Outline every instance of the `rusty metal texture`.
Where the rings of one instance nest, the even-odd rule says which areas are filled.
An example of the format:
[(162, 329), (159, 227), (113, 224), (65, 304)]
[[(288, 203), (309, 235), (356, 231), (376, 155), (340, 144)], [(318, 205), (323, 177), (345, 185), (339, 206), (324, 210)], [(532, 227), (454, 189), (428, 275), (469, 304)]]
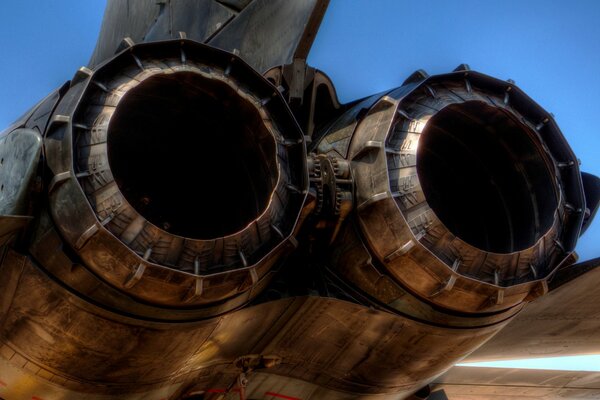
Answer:
[(187, 38), (238, 54), (254, 68), (262, 73), (272, 67), (291, 63), (294, 58), (306, 58), (329, 2), (328, 0), (226, 0), (222, 1), (210, 0), (163, 0), (150, 3), (146, 0), (109, 0), (107, 6), (99, 38), (89, 65), (95, 67), (113, 56), (124, 37), (129, 37), (135, 42), (148, 42), (180, 38), (182, 33)]
[(37, 131), (30, 129), (17, 129), (0, 138), (0, 215), (8, 216), (29, 215), (28, 203), (29, 198), (37, 177), (38, 164), (42, 149), (42, 137)]
[[(72, 86), (53, 116), (45, 140), (49, 168), (53, 175), (49, 188), (50, 212), (66, 242), (76, 249), (88, 267), (112, 285), (150, 303), (166, 305), (199, 305), (227, 299), (252, 289), (286, 253), (293, 249), (295, 240), (292, 236), (306, 193), (307, 183), (303, 137), (282, 99), (269, 83), (235, 56), (187, 40), (154, 43), (129, 47), (96, 71), (81, 69), (72, 81)], [(208, 113), (220, 103), (209, 103), (215, 95), (235, 101), (233, 111), (245, 115), (248, 132), (261, 133), (261, 139), (223, 136), (221, 140), (248, 141), (240, 152), (256, 157), (249, 162), (264, 163), (263, 171), (249, 171), (249, 179), (262, 185), (248, 189), (261, 196), (252, 214), (239, 217), (227, 230), (191, 232), (182, 229), (171, 234), (169, 225), (183, 224), (200, 226), (217, 205), (199, 205), (199, 221), (190, 220), (190, 207), (163, 207), (157, 211), (173, 210), (176, 221), (159, 220), (153, 211), (140, 211), (152, 199), (141, 191), (152, 190), (152, 182), (127, 194), (130, 184), (136, 185), (147, 172), (146, 162), (160, 164), (160, 159), (140, 159), (140, 174), (130, 177), (122, 173), (130, 170), (141, 145), (128, 127), (120, 125), (132, 120), (133, 113), (141, 113), (139, 118), (147, 119), (147, 104), (136, 100), (142, 90), (152, 91), (157, 81), (179, 86), (177, 79), (190, 80), (194, 97), (206, 92)], [(175, 134), (148, 125), (148, 130), (137, 133), (139, 140), (150, 140), (144, 147), (147, 152), (153, 141), (160, 143), (155, 156), (174, 157), (165, 166), (172, 175), (161, 178), (148, 176), (156, 182), (162, 179), (193, 187), (194, 168), (211, 168), (196, 165), (201, 161), (189, 159), (183, 171), (175, 167), (178, 142), (169, 142)], [(232, 171), (228, 163), (222, 175), (215, 171), (216, 179), (232, 179), (250, 164)], [(228, 191), (222, 202), (244, 196), (243, 192)], [(182, 116), (179, 109), (173, 109), (175, 119), (193, 118), (194, 110)], [(164, 155), (166, 143), (173, 143), (175, 153)], [(112, 139), (113, 151), (123, 159), (108, 159)], [(115, 180), (114, 167), (123, 164), (119, 172), (120, 184)], [(202, 135), (201, 126), (185, 126), (184, 132), (194, 129)], [(208, 153), (189, 156), (207, 157), (214, 152), (207, 146)], [(223, 210), (222, 218), (233, 211)], [(210, 195), (221, 196), (218, 189)], [(160, 61), (155, 57), (164, 55)]]
[[(395, 395), (414, 391), (423, 385), (422, 378), (439, 374), (463, 357), (468, 348), (477, 347), (501, 328), (503, 324), (474, 329), (450, 329), (416, 322), (385, 312), (371, 310), (362, 306), (333, 299), (313, 297), (291, 298), (246, 308), (240, 311), (209, 320), (175, 324), (139, 320), (112, 312), (82, 300), (51, 280), (25, 257), (10, 250), (4, 257), (0, 292), (2, 349), (0, 355), (16, 367), (23, 367), (42, 382), (57, 382), (66, 389), (83, 393), (100, 394), (117, 394), (123, 398), (136, 398), (136, 393), (147, 393), (167, 387), (176, 387), (185, 392), (189, 385), (220, 388), (238, 375), (233, 361), (246, 354), (274, 355), (282, 359), (283, 363), (258, 372), (309, 382), (331, 391)], [(441, 357), (448, 361), (444, 363), (435, 362)], [(332, 394), (322, 398), (340, 398)], [(419, 342), (425, 347), (409, 345)]]
[[(109, 0), (98, 44), (89, 66), (78, 70), (72, 80), (40, 102), (0, 136), (0, 399), (11, 400), (233, 400), (348, 400), (439, 399), (451, 394), (493, 396), (496, 389), (480, 389), (488, 377), (460, 376), (458, 368), (432, 382), (481, 347), (472, 360), (493, 356), (598, 351), (595, 286), (596, 264), (576, 264), (575, 243), (598, 209), (598, 178), (580, 174), (578, 162), (552, 117), (513, 84), (472, 71), (464, 64), (449, 74), (430, 76), (420, 69), (400, 87), (347, 104), (339, 104), (332, 80), (305, 61), (329, 1), (325, 0)], [(533, 394), (591, 394), (563, 384)], [(500, 386), (516, 386), (505, 375)], [(474, 392), (460, 384), (471, 380)]]
[(436, 380), (434, 387), (443, 389), (450, 399), (476, 399), (480, 400), (509, 399), (550, 399), (554, 400), (563, 399), (596, 399), (600, 397), (600, 376), (599, 372), (570, 371), (530, 370), (506, 368), (485, 368), (455, 367), (446, 374)]
[[(388, 276), (426, 301), (451, 310), (474, 313), (503, 311), (548, 292), (546, 279), (559, 267), (573, 260), (569, 257), (581, 226), (585, 205), (580, 176), (575, 158), (551, 117), (512, 84), (494, 79), (473, 71), (458, 70), (450, 74), (430, 77), (416, 73), (402, 87), (383, 96), (369, 108), (357, 105), (363, 112), (347, 146), (356, 186), (357, 222), (378, 267)], [(494, 228), (468, 228), (471, 220), (476, 222), (486, 217), (474, 208), (458, 209), (466, 197), (457, 192), (462, 187), (483, 192), (481, 184), (499, 177), (462, 182), (469, 174), (440, 178), (431, 172), (460, 168), (458, 161), (468, 157), (452, 159), (451, 145), (441, 142), (446, 133), (443, 121), (448, 114), (455, 127), (465, 117), (465, 126), (480, 124), (500, 129), (503, 122), (511, 132), (517, 132), (524, 144), (497, 144), (518, 152), (528, 147), (539, 164), (517, 166), (526, 179), (545, 177), (545, 179), (524, 184), (524, 196), (530, 196), (534, 211), (527, 229), (534, 229), (532, 233), (510, 243), (472, 243), (489, 229), (500, 230), (491, 221)], [(518, 235), (525, 235), (525, 228), (503, 234), (500, 240)], [(527, 156), (515, 154), (506, 155), (509, 163)], [(505, 190), (514, 192), (514, 179), (509, 179)], [(473, 164), (464, 168), (475, 170), (488, 168)], [(477, 141), (465, 138), (471, 146), (476, 146)], [(450, 165), (434, 165), (442, 159)], [(448, 216), (463, 218), (453, 223)], [(537, 194), (530, 195), (528, 190), (540, 190)], [(499, 155), (489, 155), (495, 162)], [(339, 134), (330, 130), (329, 137)], [(431, 204), (437, 197), (444, 200)], [(318, 145), (327, 152), (330, 147)], [(441, 133), (433, 132), (440, 125)], [(326, 135), (323, 142), (332, 142)], [(438, 191), (445, 183), (445, 192)]]
[(306, 135), (312, 141), (313, 135), (325, 125), (330, 124), (332, 119), (337, 115), (342, 113), (343, 108), (339, 101), (333, 82), (325, 73), (309, 66), (304, 59), (297, 58), (290, 64), (275, 67), (265, 72), (264, 76), (282, 92), (296, 118)]
[[(533, 302), (495, 338), (469, 357), (469, 361), (483, 361), (505, 359), (516, 359), (595, 354), (600, 348), (600, 339), (597, 334), (600, 324), (600, 312), (598, 306), (600, 299), (597, 282), (600, 277), (600, 260), (596, 259), (575, 268), (575, 278), (566, 276), (567, 281), (547, 295)], [(578, 267), (585, 267), (584, 272), (577, 272)], [(562, 274), (558, 274), (556, 278), (560, 278)]]

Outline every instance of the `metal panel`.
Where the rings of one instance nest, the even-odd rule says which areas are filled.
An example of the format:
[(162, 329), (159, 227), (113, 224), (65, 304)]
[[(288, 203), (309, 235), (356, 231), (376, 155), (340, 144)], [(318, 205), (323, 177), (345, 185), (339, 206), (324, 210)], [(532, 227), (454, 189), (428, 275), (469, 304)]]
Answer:
[(160, 13), (160, 2), (143, 0), (108, 0), (101, 29), (96, 47), (89, 63), (91, 68), (112, 57), (122, 41), (124, 37), (129, 37), (135, 42), (141, 42), (156, 21)]
[[(98, 307), (74, 295), (51, 280), (27, 258), (9, 250), (0, 270), (0, 341), (5, 349), (0, 356), (21, 368), (20, 360), (28, 360), (30, 367), (22, 371), (25, 376), (36, 375), (35, 384), (42, 390), (45, 383), (59, 376), (64, 389), (97, 394), (118, 394), (121, 399), (137, 398), (135, 394), (163, 388), (181, 382), (203, 389), (228, 387), (241, 374), (232, 361), (249, 354), (274, 355), (285, 361), (263, 372), (306, 382), (339, 392), (354, 392), (356, 396), (387, 395), (392, 398), (410, 394), (463, 357), (465, 353), (487, 340), (503, 324), (477, 329), (450, 329), (422, 323), (340, 300), (315, 297), (297, 297), (264, 303), (208, 320), (185, 323), (165, 323), (136, 319)], [(16, 379), (5, 382), (12, 391), (11, 400), (21, 393)], [(339, 395), (313, 398), (348, 398)], [(292, 381), (283, 380), (284, 387)]]
[(158, 18), (142, 41), (149, 42), (179, 37), (179, 32), (185, 32), (186, 37), (195, 41), (204, 42), (211, 37), (236, 15), (233, 11), (213, 1), (181, 0), (171, 0), (168, 4), (162, 7)]
[[(600, 269), (595, 268), (533, 302), (505, 328), (499, 334), (468, 358), (468, 361), (484, 361), (504, 359), (519, 359), (541, 357), (565, 356), (570, 355), (600, 353), (600, 337), (597, 333), (600, 329), (600, 290), (599, 286), (600, 278)], [(595, 260), (596, 265), (600, 264), (599, 260)]]
[(438, 379), (434, 387), (443, 389), (450, 400), (457, 399), (489, 400), (512, 399), (598, 399), (600, 395), (600, 372), (533, 370), (501, 368), (489, 368), (455, 367)]
[(318, 24), (311, 26), (308, 22), (312, 17), (312, 13), (318, 13), (316, 18), (319, 22), (324, 14), (328, 1), (316, 0), (255, 0), (208, 43), (219, 48), (233, 52), (239, 52), (242, 58), (260, 72), (266, 72), (270, 67), (290, 63), (298, 46), (306, 43), (301, 43), (307, 23), (309, 28), (314, 30), (313, 34), (304, 38), (312, 43)]
[(98, 42), (89, 63), (92, 68), (110, 58), (119, 48), (124, 38), (129, 37), (134, 43), (163, 40), (179, 37), (179, 32), (185, 32), (188, 38), (210, 44), (232, 52), (236, 52), (258, 71), (265, 72), (269, 67), (290, 63), (296, 51), (299, 57), (306, 58), (329, 2), (328, 0), (230, 0), (218, 2), (210, 0), (164, 0), (160, 1), (134, 0), (109, 0), (107, 6)]
[(27, 198), (31, 190), (30, 186), (37, 170), (42, 147), (42, 142), (40, 134), (37, 131), (29, 129), (17, 129), (0, 139), (0, 215), (21, 215), (27, 213), (29, 204), (27, 202)]

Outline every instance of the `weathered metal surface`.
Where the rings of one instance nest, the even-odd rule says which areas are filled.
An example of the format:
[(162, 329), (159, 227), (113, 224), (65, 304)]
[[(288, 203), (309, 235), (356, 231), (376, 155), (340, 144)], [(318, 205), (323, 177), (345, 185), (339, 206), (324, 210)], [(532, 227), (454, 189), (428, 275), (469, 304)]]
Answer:
[[(50, 170), (54, 176), (50, 184), (50, 211), (64, 240), (77, 250), (89, 268), (113, 286), (148, 302), (165, 306), (205, 305), (243, 295), (259, 283), (282, 257), (294, 248), (292, 237), (307, 190), (304, 137), (279, 94), (268, 82), (236, 56), (186, 40), (132, 46), (94, 73), (81, 70), (53, 117), (46, 139), (46, 151)], [(265, 202), (249, 216), (235, 217), (235, 230), (202, 232), (200, 237), (171, 229), (182, 223), (189, 225), (218, 224), (218, 220), (205, 221), (221, 207), (221, 219), (234, 212), (226, 209), (244, 206), (231, 202), (231, 197), (248, 196), (234, 190), (244, 182), (237, 175), (251, 166), (247, 163), (234, 170), (227, 166), (233, 161), (218, 165), (214, 176), (232, 188), (221, 202), (203, 205), (201, 200), (187, 200), (193, 193), (185, 194), (175, 204), (159, 204), (158, 213), (175, 213), (178, 221), (158, 220), (151, 213), (140, 211), (153, 197), (135, 190), (142, 200), (127, 195), (127, 183), (136, 182), (148, 173), (144, 163), (151, 162), (162, 166), (173, 176), (165, 176), (160, 168), (154, 170), (158, 176), (143, 180), (147, 186), (140, 189), (150, 191), (157, 182), (173, 181), (181, 186), (189, 185), (195, 191), (193, 180), (197, 173), (214, 168), (219, 159), (206, 166), (193, 159), (201, 151), (192, 149), (185, 168), (174, 167), (178, 155), (176, 142), (170, 156), (161, 141), (174, 139), (165, 135), (165, 129), (158, 129), (153, 137), (154, 127), (138, 122), (148, 130), (137, 132), (140, 141), (148, 140), (147, 152), (152, 142), (160, 143), (154, 155), (171, 159), (167, 162), (139, 155), (140, 143), (126, 136), (135, 134), (131, 128), (120, 129), (117, 121), (129, 121), (134, 113), (146, 120), (144, 107), (131, 93), (157, 78), (177, 87), (179, 75), (193, 85), (205, 85), (209, 98), (220, 97), (234, 103), (234, 111), (244, 116), (241, 139), (231, 130), (223, 131), (219, 151), (227, 147), (227, 141), (245, 141), (238, 157), (251, 152), (259, 163), (266, 159), (264, 170), (246, 172), (252, 181), (267, 182), (265, 188), (254, 185), (239, 190), (260, 193)], [(129, 162), (135, 157), (140, 160), (139, 175), (124, 179), (122, 171), (135, 168)], [(184, 135), (194, 130), (200, 135), (212, 134), (200, 124), (182, 127)], [(209, 129), (215, 129), (226, 122), (228, 115), (223, 115), (219, 121), (213, 121)], [(207, 115), (215, 114), (219, 102), (207, 103)], [(173, 119), (191, 118), (174, 106)], [(115, 181), (114, 170), (117, 161), (121, 166), (120, 184)], [(158, 195), (168, 199), (172, 191), (160, 187)], [(111, 139), (115, 154), (122, 159), (108, 159)], [(201, 207), (196, 220), (189, 221), (194, 207)], [(223, 196), (213, 179), (214, 196)], [(215, 153), (208, 145), (203, 158)], [(209, 140), (200, 138), (199, 146)], [(198, 88), (195, 97), (203, 92)]]
[(379, 304), (402, 315), (415, 320), (434, 323), (452, 327), (473, 327), (490, 325), (510, 319), (523, 309), (524, 304), (513, 307), (503, 312), (484, 316), (480, 315), (456, 314), (433, 306), (422, 298), (404, 287), (382, 269), (377, 267), (379, 265), (369, 252), (368, 246), (360, 237), (359, 229), (354, 221), (343, 228), (334, 247), (331, 262), (331, 271), (352, 286), (369, 297), (374, 304)]
[(142, 303), (134, 299), (119, 287), (115, 288), (96, 275), (69, 252), (68, 248), (57, 231), (47, 212), (43, 211), (40, 216), (36, 227), (33, 233), (33, 242), (29, 249), (30, 253), (53, 277), (69, 287), (80, 296), (93, 303), (100, 304), (109, 309), (146, 319), (169, 321), (185, 321), (196, 320), (223, 314), (232, 309), (236, 309), (248, 303), (253, 297), (262, 292), (273, 277), (274, 272), (269, 272), (250, 289), (230, 300), (206, 305), (200, 308), (187, 308), (175, 309), (153, 304)]
[(317, 131), (325, 125), (330, 124), (335, 117), (342, 112), (342, 106), (339, 102), (335, 88), (330, 78), (323, 72), (309, 66), (304, 59), (295, 58), (292, 64), (275, 67), (267, 71), (264, 76), (282, 91), (290, 107), (306, 136), (312, 138)]
[(13, 240), (20, 233), (24, 230), (33, 219), (32, 217), (26, 216), (0, 216), (0, 246), (4, 246)]
[(28, 215), (29, 211), (29, 199), (31, 192), (35, 189), (34, 184), (37, 177), (38, 169), (42, 147), (42, 137), (37, 131), (29, 129), (17, 129), (0, 138), (0, 214), (5, 216)]
[(357, 126), (366, 111), (372, 107), (385, 93), (369, 96), (352, 107), (339, 117), (327, 128), (325, 132), (320, 134), (316, 144), (315, 152), (322, 154), (330, 154), (342, 157), (347, 158), (349, 145)]
[(179, 38), (180, 32), (184, 33), (186, 38), (200, 42), (204, 42), (214, 35), (236, 15), (235, 12), (215, 1), (179, 0), (170, 0), (159, 6), (159, 14), (156, 21), (144, 36), (143, 41), (148, 42), (169, 39)]
[(0, 133), (0, 138), (15, 130), (20, 128), (24, 128), (36, 130), (39, 134), (43, 133), (46, 127), (52, 112), (62, 95), (68, 85), (66, 84), (54, 91), (40, 101), (9, 126)]
[[(211, 320), (174, 324), (145, 321), (114, 313), (82, 300), (52, 281), (23, 256), (9, 250), (2, 263), (0, 336), (3, 344), (1, 355), (17, 367), (23, 367), (40, 382), (58, 382), (68, 390), (96, 394), (117, 394), (122, 398), (137, 398), (137, 393), (163, 392), (165, 387), (181, 386), (180, 396), (193, 387), (218, 388), (228, 385), (237, 375), (233, 361), (247, 354), (273, 355), (282, 359), (281, 363), (261, 372), (308, 382), (325, 388), (333, 393), (323, 398), (341, 398), (334, 392), (397, 396), (417, 390), (425, 377), (438, 375), (501, 328), (502, 324), (476, 329), (449, 329), (421, 323), (339, 300), (314, 297), (290, 298), (255, 306)], [(2, 389), (10, 399), (22, 399), (19, 387), (12, 389), (12, 384)]]
[(167, 0), (148, 3), (148, 0), (109, 0), (97, 45), (89, 64), (93, 67), (112, 57), (122, 43), (123, 38), (129, 37), (135, 42), (162, 40), (180, 38), (179, 32), (184, 32), (187, 38), (206, 43), (238, 54), (258, 71), (262, 73), (272, 67), (290, 63), (295, 55), (306, 58), (328, 4), (328, 0), (229, 0), (225, 1), (201, 0)]
[[(580, 174), (573, 163), (564, 171), (553, 159), (576, 160), (569, 148), (558, 146), (565, 140), (539, 107), (512, 85), (472, 71), (460, 71), (432, 78), (417, 72), (402, 87), (370, 104), (358, 105), (348, 114), (358, 122), (329, 132), (320, 143), (318, 150), (344, 152), (343, 147), (333, 148), (328, 143), (341, 143), (346, 138), (356, 189), (357, 221), (369, 249), (383, 275), (388, 276), (426, 301), (451, 310), (474, 313), (502, 311), (545, 293), (549, 274), (567, 261), (582, 220), (585, 201), (582, 197), (581, 181), (571, 182)], [(464, 109), (452, 116), (451, 127), (460, 123), (461, 115), (467, 115), (468, 125), (480, 118), (488, 118), (487, 122), (477, 122), (488, 129), (501, 128), (501, 118), (506, 118), (509, 132), (519, 132), (521, 140), (532, 140), (532, 156), (516, 154), (527, 147), (523, 144), (497, 143), (498, 148), (512, 149), (515, 153), (505, 156), (511, 165), (520, 160), (540, 160), (538, 165), (522, 164), (518, 169), (529, 181), (523, 186), (524, 200), (515, 200), (514, 210), (520, 201), (533, 202), (535, 213), (527, 226), (503, 233), (500, 240), (526, 235), (525, 229), (533, 229), (522, 245), (514, 241), (499, 250), (489, 245), (474, 245), (472, 240), (500, 229), (475, 227), (472, 232), (461, 227), (483, 219), (490, 200), (482, 197), (477, 200), (483, 207), (467, 206), (471, 213), (461, 211), (467, 198), (456, 191), (463, 185), (483, 192), (485, 183), (500, 177), (478, 177), (463, 183), (459, 179), (468, 179), (464, 172), (436, 180), (433, 188), (424, 187), (432, 171), (458, 170), (465, 154), (453, 160), (450, 152), (448, 165), (424, 165), (428, 150), (422, 136), (429, 142), (446, 133), (427, 133), (438, 125), (435, 119), (458, 105)], [(517, 192), (517, 178), (509, 178), (503, 191)], [(359, 265), (349, 269), (342, 263), (343, 275), (364, 269)], [(430, 150), (441, 154), (453, 145), (440, 143), (439, 147)], [(449, 215), (461, 215), (453, 228), (448, 229)], [(362, 289), (377, 297), (367, 278)], [(485, 170), (490, 166), (466, 165), (465, 170)], [(479, 139), (469, 138), (461, 147), (476, 146)], [(497, 167), (501, 162), (498, 154), (488, 156)], [(436, 192), (442, 184), (449, 188), (444, 193)], [(439, 215), (447, 206), (448, 212), (443, 220)], [(557, 178), (566, 181), (562, 186), (554, 183)], [(548, 177), (542, 182), (535, 181), (546, 173)], [(506, 174), (509, 168), (501, 168), (498, 174)], [(390, 293), (382, 294), (389, 305)], [(539, 129), (547, 129), (542, 140)], [(555, 192), (559, 203), (551, 203)], [(521, 128), (508, 121), (520, 121)], [(417, 152), (421, 155), (421, 164), (417, 163)], [(537, 120), (547, 121), (536, 127)], [(516, 222), (509, 221), (510, 230)], [(494, 181), (497, 189), (501, 181)], [(477, 131), (478, 138), (485, 135)], [(526, 220), (523, 214), (518, 220)]]
[(307, 55), (329, 2), (328, 0), (296, 0), (292, 2), (285, 0), (253, 0), (243, 11), (211, 39), (207, 44), (238, 54), (257, 70), (264, 73), (271, 67), (291, 63), (295, 56), (302, 58)]
[[(577, 161), (552, 117), (513, 85), (472, 71), (464, 64), (448, 75), (430, 76), (418, 70), (399, 88), (340, 106), (329, 78), (306, 64), (306, 57), (329, 1), (325, 0), (110, 0), (90, 67), (82, 67), (71, 80), (15, 123), (0, 142), (0, 232), (0, 399), (259, 400), (424, 399), (430, 392), (429, 383), (479, 347), (517, 316), (504, 336), (490, 342), (478, 356), (594, 351), (598, 349), (594, 281), (599, 269), (575, 265), (574, 244), (597, 210), (597, 179), (580, 173)], [(543, 393), (582, 394), (562, 381)], [(444, 378), (448, 393), (468, 393)], [(527, 303), (549, 291), (556, 289), (518, 316)], [(459, 376), (479, 388), (486, 380)], [(514, 379), (497, 380), (515, 388)]]
[[(596, 268), (592, 268), (578, 277), (552, 291), (547, 295), (531, 303), (514, 321), (510, 323), (502, 333), (469, 357), (468, 361), (483, 361), (503, 359), (518, 359), (562, 356), (582, 354), (600, 354), (600, 338), (598, 334), (600, 327), (600, 291), (598, 287), (600, 276), (599, 261), (595, 260)], [(595, 266), (593, 261), (590, 266)]]
[(222, 4), (233, 8), (239, 11), (240, 11), (249, 4), (252, 0), (217, 0), (218, 2)]
[(564, 399), (600, 399), (600, 372), (535, 370), (503, 368), (487, 368), (455, 367), (437, 380), (433, 387), (443, 389), (450, 400), (457, 399), (489, 400), (512, 399), (543, 399), (547, 400)]
[(589, 227), (600, 207), (600, 178), (597, 177), (588, 173), (582, 173), (582, 180), (584, 187), (586, 202), (585, 216), (580, 235), (582, 235)]

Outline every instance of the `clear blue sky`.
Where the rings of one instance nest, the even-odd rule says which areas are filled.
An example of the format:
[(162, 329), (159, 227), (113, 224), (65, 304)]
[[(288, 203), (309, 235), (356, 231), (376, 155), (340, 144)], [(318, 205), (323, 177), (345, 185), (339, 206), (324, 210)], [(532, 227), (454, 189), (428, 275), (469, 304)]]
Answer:
[[(474, 69), (501, 78), (511, 78), (533, 98), (554, 115), (582, 163), (582, 169), (600, 175), (600, 129), (597, 122), (600, 110), (600, 0), (465, 0), (457, 1), (425, 0), (332, 0), (309, 61), (315, 66), (329, 74), (336, 85), (342, 101), (348, 101), (397, 86), (414, 70), (422, 68), (432, 74), (450, 71), (461, 63), (468, 63)], [(3, 2), (0, 17), (0, 130), (53, 89), (72, 77), (74, 71), (88, 60), (94, 45), (104, 9), (105, 0), (21, 0)], [(578, 247), (582, 259), (600, 256), (600, 218), (582, 239)]]

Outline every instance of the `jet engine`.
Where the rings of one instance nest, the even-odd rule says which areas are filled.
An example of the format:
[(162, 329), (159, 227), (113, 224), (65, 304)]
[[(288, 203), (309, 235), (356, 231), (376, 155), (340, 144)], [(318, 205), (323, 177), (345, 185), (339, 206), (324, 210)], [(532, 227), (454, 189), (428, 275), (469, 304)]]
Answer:
[(355, 185), (356, 219), (341, 232), (333, 258), (333, 272), (363, 294), (402, 313), (429, 320), (434, 310), (471, 316), (513, 313), (524, 303), (548, 292), (547, 278), (562, 265), (574, 262), (572, 253), (587, 210), (578, 162), (551, 116), (528, 97), (512, 82), (501, 81), (470, 70), (464, 65), (449, 74), (429, 77), (422, 70), (414, 74), (400, 88), (359, 102), (335, 123), (318, 145), (319, 152), (349, 160)]
[[(307, 190), (306, 163), (304, 137), (277, 91), (240, 58), (184, 39), (175, 41), (133, 46), (126, 39), (120, 54), (94, 71), (84, 68), (78, 72), (51, 119), (45, 142), (50, 178), (48, 208), (59, 234), (88, 268), (109, 285), (138, 299), (157, 306), (188, 307), (215, 304), (234, 299), (230, 307), (239, 306), (255, 296), (269, 280), (273, 268), (294, 246), (294, 233)], [(41, 264), (54, 265), (59, 275), (63, 267), (55, 254), (47, 251), (48, 240), (40, 238), (34, 251)], [(40, 235), (57, 235), (53, 229), (41, 230)]]
[(590, 268), (576, 266), (575, 243), (596, 213), (600, 197), (600, 179), (579, 171), (579, 163), (551, 116), (511, 82), (495, 79), (461, 66), (449, 74), (430, 76), (418, 70), (399, 88), (342, 105), (328, 76), (305, 63), (328, 1), (110, 1), (93, 61), (0, 135), (0, 398), (120, 400), (305, 399), (312, 400), (428, 398), (430, 383), (492, 338), (531, 301)]

